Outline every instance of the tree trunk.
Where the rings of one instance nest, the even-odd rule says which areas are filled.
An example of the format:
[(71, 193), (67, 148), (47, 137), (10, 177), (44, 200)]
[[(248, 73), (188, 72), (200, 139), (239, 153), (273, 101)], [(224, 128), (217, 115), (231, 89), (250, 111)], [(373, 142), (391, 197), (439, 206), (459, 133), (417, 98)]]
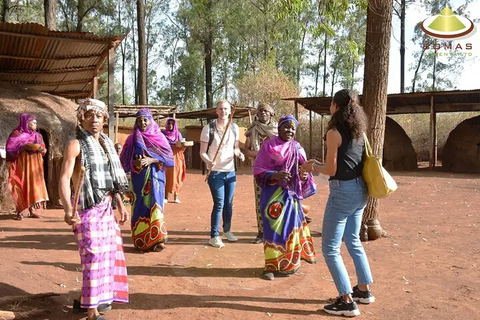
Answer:
[(77, 21), (76, 32), (83, 32), (83, 19), (85, 15), (86, 7), (85, 1), (83, 0), (78, 0), (77, 11)]
[(146, 44), (145, 21), (145, 7), (144, 0), (137, 0), (137, 15), (138, 37), (138, 52), (139, 56), (138, 61), (139, 64), (138, 69), (138, 83), (137, 92), (138, 100), (140, 105), (146, 105), (147, 103), (146, 78), (147, 74), (146, 57)]
[(10, 0), (3, 0), (3, 7), (2, 22), (7, 22), (9, 21), (10, 13)]
[[(374, 154), (379, 155), (383, 155), (383, 150), (387, 101), (388, 73), (393, 2), (382, 0), (368, 0), (367, 17), (367, 26), (365, 52), (365, 70), (364, 74), (363, 105), (369, 121), (368, 135)], [(381, 236), (382, 228), (378, 222), (379, 212), (379, 200), (369, 197), (363, 218), (363, 226), (368, 225), (372, 226), (367, 228), (368, 239), (374, 240)]]
[(137, 92), (138, 84), (137, 69), (136, 65), (137, 61), (137, 57), (136, 53), (137, 51), (136, 46), (137, 42), (135, 36), (135, 28), (134, 30), (135, 24), (135, 18), (133, 13), (133, 9), (132, 7), (131, 14), (131, 22), (132, 38), (131, 36), (132, 44), (132, 54), (133, 58), (132, 61), (133, 67), (132, 65), (133, 73), (133, 93), (135, 104), (138, 104), (138, 99)]
[[(122, 89), (122, 104), (125, 105), (125, 73), (126, 53), (126, 44), (123, 40), (120, 44), (120, 49), (122, 60), (121, 70), (122, 76), (122, 85), (121, 83)], [(122, 17), (122, 9), (120, 4), (122, 3), (118, 2), (118, 25), (122, 25), (123, 22)]]
[[(323, 82), (322, 97), (325, 97), (326, 93), (327, 71), (327, 50), (328, 40), (327, 35), (325, 32), (324, 45), (324, 49), (323, 47), (324, 52), (324, 56), (323, 67), (324, 67), (323, 72)], [(323, 137), (322, 138), (323, 140)]]
[(404, 93), (405, 87), (405, 24), (406, 4), (406, 0), (401, 0), (400, 17), (401, 22), (400, 51), (400, 93)]
[(56, 0), (44, 0), (44, 4), (45, 22), (45, 26), (50, 30), (56, 31), (56, 13), (57, 9), (56, 4)]
[(422, 50), (415, 72), (414, 73), (414, 75), (412, 85), (412, 89), (411, 93), (413, 93), (415, 92), (416, 82), (418, 75), (419, 70), (422, 62), (423, 60), (423, 56), (425, 52), (425, 49)]
[(331, 88), (331, 95), (333, 98), (334, 94), (334, 88), (336, 80), (336, 77), (337, 69), (335, 66), (333, 70), (332, 69), (332, 73), (331, 77), (332, 75)]
[(213, 107), (212, 88), (212, 42), (211, 35), (209, 32), (209, 34), (205, 40), (204, 46), (205, 54), (205, 85), (206, 101), (206, 105), (207, 109)]
[[(210, 16), (207, 19), (207, 30), (206, 35), (204, 41), (204, 51), (205, 57), (204, 61), (205, 67), (205, 80), (206, 108), (212, 108), (213, 106), (212, 87), (213, 89), (212, 78), (212, 54), (213, 38), (213, 34), (212, 30), (213, 30), (212, 22)], [(206, 8), (206, 14), (209, 15), (212, 9), (212, 5), (211, 1), (207, 1)]]

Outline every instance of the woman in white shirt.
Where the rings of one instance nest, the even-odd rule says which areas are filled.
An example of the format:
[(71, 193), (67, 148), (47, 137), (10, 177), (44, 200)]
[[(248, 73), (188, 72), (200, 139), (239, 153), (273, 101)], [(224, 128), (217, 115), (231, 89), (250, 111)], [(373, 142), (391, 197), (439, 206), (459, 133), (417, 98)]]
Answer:
[[(211, 228), (209, 244), (214, 247), (222, 248), (225, 245), (219, 235), (220, 227), (220, 219), (223, 218), (223, 234), (229, 241), (233, 242), (238, 240), (231, 231), (232, 207), (233, 200), (236, 184), (236, 178), (234, 162), (234, 156), (239, 157), (243, 162), (244, 156), (239, 147), (239, 130), (237, 125), (233, 123), (227, 128), (228, 121), (231, 111), (231, 104), (225, 100), (222, 100), (217, 103), (216, 111), (218, 119), (213, 122), (213, 138), (210, 145), (210, 124), (206, 125), (202, 130), (201, 137), (200, 155), (207, 167), (211, 171), (208, 178), (208, 182), (214, 203), (211, 215)], [(225, 136), (221, 145), (220, 143), (224, 134)], [(216, 159), (213, 158), (219, 149)]]

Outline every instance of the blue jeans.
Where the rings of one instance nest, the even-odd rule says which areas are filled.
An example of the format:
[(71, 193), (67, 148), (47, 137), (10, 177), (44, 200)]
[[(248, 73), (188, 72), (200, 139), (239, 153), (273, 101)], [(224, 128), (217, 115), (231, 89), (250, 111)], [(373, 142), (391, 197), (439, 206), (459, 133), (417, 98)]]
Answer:
[(323, 221), (322, 236), (322, 252), (328, 267), (340, 296), (352, 293), (352, 288), (347, 271), (340, 253), (340, 247), (343, 238), (348, 251), (353, 260), (355, 266), (358, 284), (369, 284), (373, 282), (368, 260), (359, 236), (363, 212), (367, 202), (367, 191), (365, 183), (361, 176), (348, 181), (332, 180), (329, 182), (330, 188), (330, 193), (326, 207)]
[(223, 219), (223, 231), (226, 232), (230, 231), (231, 226), (233, 198), (236, 185), (236, 176), (235, 171), (227, 172), (212, 171), (208, 178), (208, 183), (212, 196), (214, 205), (211, 214), (211, 231), (210, 236), (212, 238), (219, 236), (220, 222), (221, 216)]

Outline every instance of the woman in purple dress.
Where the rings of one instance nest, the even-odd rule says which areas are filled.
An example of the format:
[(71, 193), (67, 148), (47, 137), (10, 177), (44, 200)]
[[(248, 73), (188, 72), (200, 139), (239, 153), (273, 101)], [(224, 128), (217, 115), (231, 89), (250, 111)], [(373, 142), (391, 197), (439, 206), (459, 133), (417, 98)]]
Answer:
[(263, 142), (255, 161), (254, 168), (254, 176), (261, 189), (260, 206), (264, 227), (264, 244), (265, 262), (264, 277), (272, 281), (275, 275), (289, 275), (297, 272), (300, 266), (300, 260), (315, 264), (316, 259), (313, 241), (305, 217), (302, 206), (302, 200), (316, 193), (316, 189), (312, 175), (301, 171), (300, 167), (306, 160), (305, 151), (298, 142), (294, 140), (296, 129), (299, 123), (291, 114), (281, 118), (278, 124), (278, 136), (274, 136)]
[(166, 138), (155, 121), (149, 109), (142, 109), (136, 113), (137, 120), (134, 127), (134, 131), (126, 140), (120, 157), (124, 170), (131, 173), (131, 188), (133, 192), (131, 229), (134, 245), (139, 251), (156, 251), (164, 248), (167, 238), (167, 232), (165, 224), (164, 213), (165, 167), (172, 167), (174, 163), (172, 150)]

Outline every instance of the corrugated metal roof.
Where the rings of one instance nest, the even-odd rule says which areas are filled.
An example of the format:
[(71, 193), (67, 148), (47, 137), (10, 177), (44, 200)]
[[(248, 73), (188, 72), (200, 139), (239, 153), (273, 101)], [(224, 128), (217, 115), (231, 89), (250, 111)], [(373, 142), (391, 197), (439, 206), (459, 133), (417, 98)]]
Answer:
[[(471, 90), (465, 91), (457, 90), (455, 91), (419, 92), (415, 93), (393, 94), (389, 94), (387, 98), (387, 114), (399, 114), (426, 113), (430, 113), (430, 100), (432, 96), (436, 112), (455, 112), (480, 111), (480, 90)], [(304, 98), (287, 98), (283, 100), (295, 101), (307, 109), (320, 114), (330, 114), (329, 108), (332, 101), (332, 97), (308, 97)], [(359, 96), (360, 100), (363, 96)]]
[(92, 81), (104, 71), (102, 67), (108, 56), (109, 49), (117, 47), (125, 37), (125, 35), (112, 35), (98, 36), (91, 33), (87, 33), (52, 31), (41, 25), (32, 23), (21, 24), (5, 23), (0, 23), (0, 82), (16, 83), (26, 85), (37, 90), (69, 98), (91, 97), (93, 88)]

